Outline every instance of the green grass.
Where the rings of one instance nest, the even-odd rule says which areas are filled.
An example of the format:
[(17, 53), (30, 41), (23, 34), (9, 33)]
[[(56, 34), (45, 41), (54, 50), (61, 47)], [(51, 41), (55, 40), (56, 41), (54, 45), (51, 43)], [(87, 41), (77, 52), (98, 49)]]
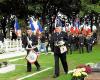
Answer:
[[(93, 52), (91, 53), (86, 53), (86, 50), (84, 54), (79, 54), (78, 51), (75, 51), (72, 55), (68, 54), (67, 56), (67, 60), (69, 68), (69, 70), (70, 70), (74, 69), (77, 65), (82, 64), (88, 63), (91, 62), (95, 63), (100, 62), (100, 45), (96, 45), (95, 47), (94, 45)], [(27, 72), (26, 71), (26, 60), (24, 59), (20, 60), (14, 62), (10, 62), (14, 64), (19, 64), (21, 65), (16, 65), (16, 70), (5, 74), (0, 74), (0, 80), (15, 80), (19, 78), (27, 75), (30, 74), (37, 72), (36, 69), (36, 68), (33, 64), (32, 70), (33, 71), (29, 73)], [(63, 69), (60, 61), (60, 76), (57, 78), (56, 79), (52, 78), (54, 71), (53, 73), (54, 69), (54, 68), (44, 72), (38, 74), (29, 78), (23, 79), (26, 80), (71, 80), (71, 76), (70, 74), (66, 75), (64, 74)], [(45, 69), (49, 67), (54, 67), (54, 59), (53, 55), (49, 54), (50, 55), (45, 55), (41, 54), (38, 59), (39, 62), (41, 66), (41, 70)], [(12, 59), (14, 59), (13, 57)], [(7, 60), (9, 60), (8, 58)]]

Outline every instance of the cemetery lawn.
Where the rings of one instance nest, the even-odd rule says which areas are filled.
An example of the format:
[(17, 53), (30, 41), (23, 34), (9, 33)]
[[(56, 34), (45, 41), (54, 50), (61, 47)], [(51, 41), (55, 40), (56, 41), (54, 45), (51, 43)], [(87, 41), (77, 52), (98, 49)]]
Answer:
[[(70, 55), (69, 53), (67, 56), (67, 61), (69, 66), (69, 70), (70, 70), (74, 69), (77, 65), (81, 64), (90, 63), (95, 63), (100, 62), (100, 45), (95, 45), (93, 48), (93, 52), (89, 53), (88, 54), (85, 50), (84, 54), (80, 54), (78, 53), (80, 52), (76, 51), (72, 54)], [(8, 73), (2, 74), (0, 74), (0, 80), (16, 80), (22, 77), (26, 76), (30, 74), (32, 74), (36, 72), (37, 72), (36, 69), (36, 68), (33, 64), (32, 68), (32, 72), (26, 72), (26, 60), (24, 59), (23, 59), (13, 62), (11, 62), (9, 63), (16, 64), (16, 70)], [(44, 72), (40, 72), (42, 73), (37, 74), (34, 76), (28, 77), (30, 78), (26, 78), (23, 80), (71, 80), (71, 76), (69, 73), (68, 75), (64, 74), (64, 72), (60, 61), (60, 76), (57, 78), (56, 79), (52, 78), (53, 74), (54, 68), (48, 70)], [(41, 70), (51, 67), (54, 67), (54, 60), (53, 55), (49, 54), (47, 55), (41, 54), (38, 59), (39, 62), (41, 66)], [(17, 56), (16, 58), (18, 58)], [(1, 63), (1, 59), (0, 61)]]

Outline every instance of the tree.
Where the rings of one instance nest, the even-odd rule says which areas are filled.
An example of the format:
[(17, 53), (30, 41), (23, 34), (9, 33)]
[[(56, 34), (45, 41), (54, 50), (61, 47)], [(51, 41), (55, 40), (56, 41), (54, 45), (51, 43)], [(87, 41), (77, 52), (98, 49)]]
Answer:
[(93, 4), (96, 4), (99, 0), (91, 0), (89, 1)]

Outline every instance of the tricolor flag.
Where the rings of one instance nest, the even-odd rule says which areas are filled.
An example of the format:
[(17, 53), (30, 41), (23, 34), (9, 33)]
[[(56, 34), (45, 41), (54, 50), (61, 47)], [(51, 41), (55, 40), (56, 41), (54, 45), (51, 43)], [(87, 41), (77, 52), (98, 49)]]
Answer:
[(70, 29), (70, 32), (74, 34), (75, 30), (74, 26), (73, 28), (72, 26)]
[(78, 27), (75, 27), (75, 33), (78, 34), (79, 32), (79, 31)]
[(29, 23), (32, 31), (34, 32), (35, 29), (34, 26), (32, 18), (31, 17)]
[(91, 25), (88, 25), (87, 28), (87, 34), (91, 33)]
[(74, 26), (79, 28), (80, 24), (80, 22), (78, 18), (77, 17), (74, 23)]
[(43, 32), (43, 29), (39, 21), (37, 20), (33, 20), (32, 16), (30, 19), (30, 26), (33, 32), (36, 31)]
[(42, 32), (43, 32), (42, 26), (41, 25), (39, 21), (37, 23), (39, 31)]
[(57, 16), (55, 20), (55, 27), (58, 25), (62, 27), (62, 23), (60, 18)]
[(19, 25), (18, 20), (19, 19), (15, 18), (14, 28), (15, 30), (15, 34), (19, 29)]

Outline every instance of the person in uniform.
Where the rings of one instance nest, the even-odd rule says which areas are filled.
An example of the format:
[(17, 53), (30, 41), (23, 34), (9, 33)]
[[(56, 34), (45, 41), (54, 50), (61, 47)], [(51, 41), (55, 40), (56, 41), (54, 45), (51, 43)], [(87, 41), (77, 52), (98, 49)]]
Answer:
[(80, 55), (82, 53), (84, 53), (84, 48), (83, 50), (84, 46), (84, 37), (81, 32), (78, 37), (79, 39), (78, 44), (79, 42), (79, 51)]
[(53, 77), (55, 78), (59, 76), (59, 57), (60, 59), (64, 69), (64, 71), (67, 75), (68, 71), (68, 65), (66, 59), (67, 48), (66, 47), (66, 42), (68, 39), (67, 34), (66, 33), (61, 31), (61, 27), (59, 25), (55, 28), (55, 32), (51, 35), (50, 44), (52, 52), (54, 52), (54, 56), (55, 66), (54, 76)]
[(88, 53), (92, 52), (92, 48), (93, 42), (92, 33), (89, 33), (86, 38), (86, 48)]
[(1, 30), (0, 33), (0, 41), (3, 42), (4, 42), (4, 36)]
[[(24, 46), (27, 51), (27, 57), (29, 53), (31, 50), (35, 50), (33, 51), (38, 52), (38, 48), (35, 46), (38, 44), (38, 40), (37, 36), (32, 34), (32, 32), (31, 28), (27, 28), (27, 34), (25, 38), (25, 35), (23, 39), (22, 37), (22, 42)], [(32, 70), (32, 66), (30, 62), (28, 60), (27, 63), (27, 72), (31, 72)], [(37, 72), (38, 71), (40, 70), (40, 66), (37, 60), (34, 62), (34, 63), (37, 68)], [(30, 41), (31, 43), (30, 45), (29, 43)], [(34, 46), (34, 48), (31, 47)], [(29, 42), (28, 41), (29, 38)], [(27, 49), (27, 47), (28, 47), (28, 48)]]
[(73, 36), (72, 35), (74, 34), (69, 33), (68, 36), (68, 49), (69, 47), (68, 54), (70, 50), (70, 54), (72, 54), (73, 48)]

